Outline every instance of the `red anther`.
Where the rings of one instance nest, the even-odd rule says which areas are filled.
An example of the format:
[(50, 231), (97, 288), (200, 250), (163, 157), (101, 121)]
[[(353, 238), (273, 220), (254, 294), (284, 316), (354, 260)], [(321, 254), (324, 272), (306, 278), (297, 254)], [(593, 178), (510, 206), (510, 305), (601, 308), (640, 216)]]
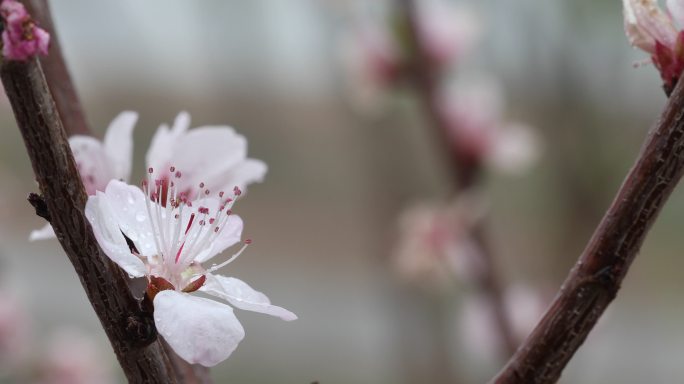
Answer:
[(187, 234), (191, 227), (196, 214), (192, 213), (189, 220), (188, 224), (185, 231), (185, 234)]
[(199, 207), (198, 210), (198, 212), (203, 214), (207, 214), (209, 213), (209, 209), (205, 207)]
[(218, 195), (221, 199), (224, 195), (224, 191), (220, 191)]
[(147, 187), (148, 185), (148, 181), (146, 180), (142, 180), (142, 185), (143, 187)]
[(232, 210), (228, 209), (230, 210), (227, 210), (226, 215), (232, 215), (233, 211), (232, 213)]
[(205, 225), (205, 221), (204, 220), (200, 220), (199, 223), (200, 226), (204, 226)]
[(210, 218), (209, 220), (209, 224), (213, 224), (215, 221), (215, 219), (214, 218)]
[(226, 204), (230, 203), (234, 200), (232, 198), (228, 198), (226, 201)]
[(154, 172), (154, 169), (151, 167), (148, 168), (148, 173), (151, 174)]
[(219, 227), (218, 226), (214, 228), (214, 232), (217, 233), (219, 231)]
[(210, 194), (210, 190), (208, 189), (206, 190), (205, 191), (205, 195), (209, 195)]
[(179, 214), (175, 214), (174, 217), (176, 219), (180, 218), (179, 217)]
[(157, 187), (161, 186), (162, 180), (160, 179), (156, 179), (155, 182), (155, 186)]
[(177, 178), (181, 178), (181, 174), (182, 175), (180, 171), (178, 171), (175, 173), (175, 177)]
[(170, 171), (171, 173), (175, 172), (175, 167), (173, 166), (170, 167)]
[(240, 196), (242, 193), (241, 189), (237, 186), (235, 186), (233, 190), (235, 195), (236, 196)]
[(202, 182), (199, 184), (199, 188), (204, 188), (205, 185), (204, 182)]
[(193, 205), (192, 206), (192, 201), (190, 201), (186, 199), (186, 204), (188, 207), (192, 207)]
[(252, 244), (252, 239), (247, 239), (243, 241), (245, 242), (244, 243), (248, 245), (251, 244)]
[(225, 209), (225, 205), (221, 205), (219, 208), (219, 211), (223, 211)]

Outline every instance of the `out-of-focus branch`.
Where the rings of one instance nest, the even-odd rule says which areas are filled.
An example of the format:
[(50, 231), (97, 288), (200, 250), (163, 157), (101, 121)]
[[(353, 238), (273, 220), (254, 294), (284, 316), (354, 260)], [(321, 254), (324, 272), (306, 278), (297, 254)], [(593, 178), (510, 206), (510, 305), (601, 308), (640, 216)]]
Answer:
[(24, 0), (23, 3), (36, 22), (52, 36), (48, 56), (40, 58), (42, 68), (64, 127), (68, 136), (77, 134), (86, 135), (91, 135), (87, 121), (62, 53), (60, 43), (52, 19), (47, 0)]
[(130, 292), (123, 272), (102, 253), (83, 211), (87, 197), (76, 168), (64, 130), (38, 61), (36, 58), (26, 62), (4, 62), (0, 67), (0, 75), (20, 130), (53, 227), (62, 246), (72, 264), (101, 323), (111, 343), (124, 372), (131, 383), (176, 383), (170, 363), (158, 339), (151, 313), (141, 310), (139, 303)]
[(679, 80), (661, 117), (652, 128), (636, 161), (578, 261), (569, 274), (553, 302), (535, 329), (504, 368), (491, 382), (498, 384), (556, 383), (566, 365), (583, 342), (605, 309), (614, 298), (647, 233), (684, 171), (684, 82)]
[[(460, 152), (451, 143), (448, 124), (439, 105), (439, 72), (434, 70), (426, 48), (422, 43), (420, 38), (417, 12), (414, 0), (398, 0), (398, 6), (400, 25), (400, 32), (404, 32), (405, 43), (407, 48), (409, 61), (406, 68), (413, 86), (422, 101), (424, 110), (434, 128), (438, 140), (453, 171), (452, 175), (456, 195), (470, 188), (476, 183), (482, 167), (470, 157)], [(478, 225), (472, 229), (472, 235), (481, 251), (483, 271), (478, 281), (479, 287), (488, 297), (492, 305), (495, 319), (506, 358), (515, 352), (517, 345), (504, 305), (502, 289), (491, 250), (485, 238), (485, 229), (481, 220)]]

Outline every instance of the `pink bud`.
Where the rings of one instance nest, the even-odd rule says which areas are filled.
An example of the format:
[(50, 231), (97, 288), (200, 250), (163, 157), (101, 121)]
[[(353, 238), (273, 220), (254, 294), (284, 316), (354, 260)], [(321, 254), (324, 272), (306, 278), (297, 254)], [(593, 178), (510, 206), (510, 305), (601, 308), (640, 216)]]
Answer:
[(44, 30), (36, 26), (35, 22), (27, 12), (23, 5), (15, 0), (3, 0), (0, 6), (0, 11), (4, 24), (4, 29), (2, 33), (3, 50), (2, 51), (4, 57), (8, 60), (25, 61), (38, 54), (43, 55), (47, 55), (50, 41), (50, 35)]

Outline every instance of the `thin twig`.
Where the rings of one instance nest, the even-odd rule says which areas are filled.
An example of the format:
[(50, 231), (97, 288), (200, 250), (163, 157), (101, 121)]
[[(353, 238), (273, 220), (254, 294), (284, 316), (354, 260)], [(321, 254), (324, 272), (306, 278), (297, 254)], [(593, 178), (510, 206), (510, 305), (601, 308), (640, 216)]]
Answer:
[[(472, 157), (459, 152), (455, 146), (451, 145), (452, 140), (449, 136), (449, 125), (439, 106), (439, 73), (433, 69), (428, 53), (420, 38), (416, 5), (413, 0), (399, 0), (400, 23), (398, 31), (403, 32), (410, 62), (406, 66), (413, 85), (423, 103), (423, 107), (435, 130), (438, 139), (453, 171), (452, 175), (455, 196), (469, 189), (477, 182), (482, 170), (479, 162), (473, 161)], [(482, 219), (472, 230), (472, 235), (479, 248), (482, 259), (483, 273), (479, 277), (478, 286), (487, 295), (493, 309), (493, 314), (505, 356), (510, 356), (516, 351), (517, 341), (512, 331), (504, 305), (502, 289), (491, 250), (486, 240), (484, 224)]]
[(569, 274), (553, 302), (535, 329), (504, 368), (491, 382), (498, 384), (538, 384), (555, 383), (559, 378), (565, 366), (583, 342), (605, 309), (614, 298), (649, 229), (684, 172), (684, 82), (679, 80), (662, 115), (651, 130), (634, 165), (626, 177), (615, 198), (576, 264)]
[(60, 119), (38, 61), (34, 58), (27, 62), (4, 62), (0, 67), (0, 75), (24, 141), (37, 180), (48, 210), (52, 225), (63, 248), (72, 264), (109, 339), (126, 376), (131, 383), (177, 383), (170, 363), (158, 339), (151, 314), (141, 310), (139, 303), (130, 292), (123, 272), (102, 253), (83, 212), (87, 196), (80, 178)]

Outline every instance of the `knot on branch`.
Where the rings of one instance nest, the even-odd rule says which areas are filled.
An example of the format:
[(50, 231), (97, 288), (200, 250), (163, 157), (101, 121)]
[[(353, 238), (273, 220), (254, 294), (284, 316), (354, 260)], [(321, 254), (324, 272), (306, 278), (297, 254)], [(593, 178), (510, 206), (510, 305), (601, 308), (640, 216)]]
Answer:
[(30, 204), (34, 207), (36, 215), (43, 218), (49, 222), (51, 221), (51, 217), (46, 203), (42, 195), (37, 194), (32, 192), (28, 195), (27, 199)]
[(136, 347), (145, 347), (157, 340), (157, 331), (152, 317), (150, 313), (142, 312), (126, 316), (124, 323), (127, 339), (130, 344)]

